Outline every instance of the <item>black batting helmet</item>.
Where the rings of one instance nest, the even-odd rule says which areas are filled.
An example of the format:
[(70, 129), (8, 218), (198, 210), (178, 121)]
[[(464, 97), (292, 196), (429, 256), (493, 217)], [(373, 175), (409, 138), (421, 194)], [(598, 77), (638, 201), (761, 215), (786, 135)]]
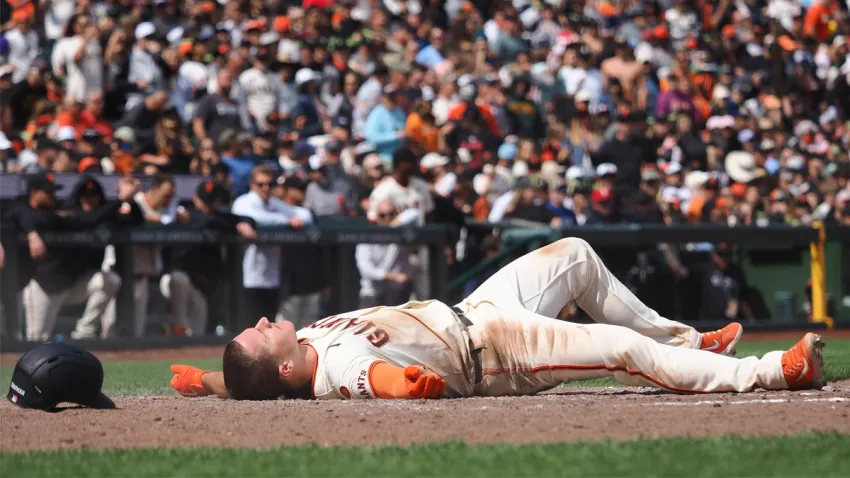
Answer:
[(15, 368), (7, 397), (9, 401), (20, 407), (47, 410), (54, 408), (59, 403), (68, 402), (86, 406), (90, 408), (104, 409), (115, 408), (114, 404), (101, 390), (104, 374), (101, 362), (89, 352), (78, 346), (61, 342), (39, 344), (20, 358)]

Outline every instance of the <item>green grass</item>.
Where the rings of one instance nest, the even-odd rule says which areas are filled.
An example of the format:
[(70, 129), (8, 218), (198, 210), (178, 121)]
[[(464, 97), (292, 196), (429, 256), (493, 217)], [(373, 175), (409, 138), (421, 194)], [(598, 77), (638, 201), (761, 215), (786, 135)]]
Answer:
[[(177, 393), (168, 385), (172, 375), (169, 367), (173, 363), (188, 363), (184, 361), (106, 361), (103, 363), (104, 369), (104, 393), (111, 397), (126, 396), (168, 395)], [(221, 370), (221, 359), (191, 360), (191, 364), (201, 368), (216, 370)], [(14, 366), (2, 366), (0, 370), (0, 385), (7, 387), (14, 369)]]
[(790, 476), (843, 476), (850, 436), (831, 433), (807, 433), (785, 437), (753, 438), (730, 435), (704, 439), (682, 438), (614, 442), (610, 441), (536, 445), (490, 445), (472, 446), (457, 442), (415, 445), (408, 447), (346, 447), (324, 448), (317, 446), (286, 447), (260, 450), (226, 450), (211, 448), (190, 449), (96, 450), (36, 452), (0, 454), (0, 476), (138, 476), (164, 477), (169, 476), (418, 476), (512, 477), (525, 476)]
[[(169, 385), (171, 374), (169, 366), (175, 362), (170, 361), (104, 362), (105, 375), (104, 392), (111, 397), (122, 396), (168, 395), (175, 393)], [(824, 352), (826, 367), (825, 373), (827, 381), (831, 381), (850, 378), (850, 340), (845, 339), (828, 340)], [(779, 342), (743, 342), (739, 344), (737, 357), (744, 357), (752, 355), (760, 356), (769, 351), (786, 349), (793, 345), (794, 341), (781, 341)], [(204, 360), (182, 361), (205, 369), (220, 370), (220, 359), (208, 359)], [(617, 384), (613, 379), (606, 378), (572, 383), (567, 386), (611, 386)], [(0, 384), (7, 384), (11, 378), (13, 366), (2, 366), (0, 370)]]

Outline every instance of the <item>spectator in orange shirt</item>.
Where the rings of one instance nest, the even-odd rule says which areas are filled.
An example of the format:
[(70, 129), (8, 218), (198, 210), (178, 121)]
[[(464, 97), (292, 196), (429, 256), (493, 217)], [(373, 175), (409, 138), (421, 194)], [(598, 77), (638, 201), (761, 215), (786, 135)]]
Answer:
[(838, 6), (836, 0), (815, 0), (805, 14), (803, 32), (804, 36), (814, 36), (819, 43), (824, 43), (829, 39), (830, 33), (828, 25), (830, 18), (835, 12)]
[[(488, 105), (475, 101), (481, 114), (485, 120), (491, 132), (496, 136), (500, 136), (498, 125)], [(451, 121), (458, 121), (463, 119), (467, 106), (467, 102), (460, 102), (450, 110), (448, 120)]]
[(434, 116), (431, 111), (431, 103), (419, 99), (414, 105), (411, 114), (407, 117), (406, 126), (407, 137), (411, 148), (419, 154), (424, 154), (430, 152), (437, 152), (440, 148), (440, 137)]
[(113, 133), (113, 129), (105, 118), (103, 113), (104, 101), (104, 95), (102, 90), (95, 90), (88, 94), (87, 103), (84, 109), (79, 113), (79, 120), (75, 125), (80, 136), (86, 129), (95, 129), (103, 138), (110, 139)]
[(66, 96), (60, 111), (56, 117), (57, 127), (72, 126), (76, 127), (79, 123), (82, 110), (81, 105), (73, 96)]

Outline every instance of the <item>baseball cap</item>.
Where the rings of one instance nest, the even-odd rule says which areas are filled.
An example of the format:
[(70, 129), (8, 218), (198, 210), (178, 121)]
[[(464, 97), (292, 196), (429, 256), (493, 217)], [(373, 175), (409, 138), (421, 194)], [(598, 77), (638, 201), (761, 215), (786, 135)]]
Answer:
[(328, 151), (338, 152), (342, 150), (344, 148), (344, 144), (340, 141), (334, 140), (328, 142), (325, 146), (325, 150)]
[(114, 132), (113, 137), (116, 139), (130, 144), (135, 143), (135, 134), (132, 128), (125, 126), (119, 128)]
[(83, 197), (95, 195), (103, 195), (103, 189), (101, 185), (93, 178), (89, 176), (79, 191), (79, 196)]
[(64, 126), (59, 129), (57, 135), (57, 141), (61, 142), (63, 141), (76, 140), (76, 129), (72, 126)]
[(339, 128), (350, 129), (350, 122), (348, 118), (344, 116), (338, 116), (333, 119), (332, 124), (332, 128)]
[(294, 79), (297, 86), (298, 85), (302, 85), (309, 82), (321, 79), (321, 75), (315, 71), (309, 68), (302, 68), (297, 71)]
[(82, 347), (62, 342), (51, 342), (38, 345), (21, 357), (17, 363), (13, 373), (7, 398), (10, 402), (19, 407), (37, 409), (48, 411), (54, 409), (59, 403), (68, 402), (96, 409), (110, 409), (115, 408), (114, 402), (102, 393), (102, 387), (104, 374), (101, 362), (93, 355)]
[(642, 170), (641, 175), (641, 181), (646, 182), (659, 181), (661, 178), (659, 173), (656, 169), (652, 168), (647, 168)]
[(281, 184), (283, 187), (288, 189), (291, 188), (300, 190), (304, 191), (307, 187), (307, 183), (300, 178), (294, 175), (289, 175), (291, 176), (286, 177)]
[(142, 22), (136, 26), (134, 31), (134, 35), (137, 40), (146, 38), (152, 35), (157, 31), (153, 23), (149, 22)]
[(438, 153), (432, 152), (425, 155), (420, 162), (420, 166), (425, 169), (431, 169), (437, 167), (444, 166), (449, 163), (449, 159)]
[(86, 129), (82, 135), (82, 140), (86, 142), (97, 142), (101, 137), (100, 133), (95, 129)]
[(203, 202), (209, 204), (225, 196), (225, 192), (221, 186), (215, 182), (207, 180), (199, 184), (196, 189), (196, 196)]
[(598, 177), (602, 177), (612, 175), (616, 175), (618, 171), (617, 166), (612, 163), (602, 163), (597, 166), (596, 173)]
[(518, 149), (516, 144), (512, 143), (505, 142), (500, 145), (498, 149), (497, 154), (499, 160), (508, 161), (513, 161), (516, 156)]
[(309, 157), (314, 154), (316, 151), (315, 147), (310, 144), (306, 141), (302, 140), (295, 144), (295, 149), (294, 154), (296, 158), (300, 158)]
[(53, 175), (49, 173), (39, 173), (29, 176), (27, 179), (27, 189), (28, 193), (34, 191), (54, 192), (63, 188), (62, 186), (56, 184)]
[(100, 162), (97, 158), (89, 156), (89, 157), (82, 158), (78, 164), (78, 172), (83, 173), (88, 171), (89, 172), (101, 171), (102, 170)]
[(608, 187), (599, 187), (592, 192), (591, 197), (593, 202), (600, 203), (608, 201), (613, 198), (613, 191)]

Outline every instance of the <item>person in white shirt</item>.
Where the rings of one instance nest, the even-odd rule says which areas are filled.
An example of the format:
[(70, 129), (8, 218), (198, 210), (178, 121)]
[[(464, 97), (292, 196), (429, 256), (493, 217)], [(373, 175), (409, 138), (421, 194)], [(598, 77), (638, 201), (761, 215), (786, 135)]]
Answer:
[(277, 88), (279, 84), (274, 77), (274, 73), (270, 72), (269, 67), (260, 58), (254, 61), (253, 67), (240, 74), (238, 78), (238, 83), (246, 97), (247, 111), (262, 131), (268, 131), (271, 127), (267, 120), (271, 112), (277, 112), (279, 92)]
[[(426, 181), (413, 175), (419, 166), (417, 156), (407, 148), (402, 148), (395, 151), (393, 155), (393, 170), (391, 175), (385, 178), (376, 185), (369, 198), (369, 208), (367, 214), (369, 220), (374, 221), (378, 219), (377, 206), (383, 202), (389, 200), (398, 209), (405, 219), (403, 223), (408, 224), (424, 225), (427, 214), (433, 211), (435, 206), (434, 201)], [(427, 247), (418, 247), (418, 253), (411, 258), (414, 266), (414, 291), (418, 299), (423, 299), (429, 296), (430, 288), (428, 265), (428, 252)]]
[(62, 38), (69, 21), (74, 13), (76, 5), (76, 0), (43, 0), (40, 4), (45, 11), (44, 18), (44, 22), (45, 36), (49, 42), (54, 42)]
[[(360, 276), (359, 308), (363, 309), (384, 304), (399, 305), (409, 301), (412, 290), (412, 270), (409, 248), (403, 245), (395, 244), (357, 244), (355, 251), (355, 257)], [(403, 219), (399, 217), (398, 210), (390, 200), (384, 200), (376, 206), (377, 215), (376, 224), (383, 226), (392, 226), (399, 225)]]
[(129, 82), (136, 85), (138, 91), (128, 93), (124, 111), (128, 111), (138, 104), (153, 92), (162, 87), (163, 74), (155, 59), (161, 53), (159, 43), (148, 38), (156, 33), (156, 27), (150, 22), (142, 22), (137, 25), (134, 31), (136, 42), (130, 53), (130, 61), (128, 77)]
[(57, 76), (66, 78), (66, 95), (81, 103), (85, 103), (89, 92), (103, 89), (103, 74), (104, 70), (103, 53), (99, 40), (100, 33), (97, 27), (91, 24), (88, 15), (77, 15), (69, 23), (65, 33), (65, 37), (58, 41), (53, 50), (51, 60), (53, 72)]
[(15, 67), (12, 77), (12, 82), (17, 83), (25, 79), (33, 62), (39, 54), (39, 37), (32, 27), (33, 20), (33, 16), (24, 10), (13, 13), (12, 19), (17, 26), (6, 32), (5, 37), (8, 44), (9, 51), (7, 59), (8, 63)]
[[(276, 316), (280, 306), (281, 272), (281, 245), (258, 245), (252, 244), (246, 249), (243, 261), (243, 280), (245, 304), (248, 310), (243, 317), (252, 318), (256, 316), (271, 318)], [(289, 226), (295, 228), (301, 228), (314, 222), (309, 210), (290, 205), (272, 195), (272, 187), (275, 181), (275, 174), (268, 166), (258, 166), (253, 169), (251, 176), (250, 192), (240, 196), (233, 202), (232, 213), (253, 219), (258, 227), (269, 226)]]

